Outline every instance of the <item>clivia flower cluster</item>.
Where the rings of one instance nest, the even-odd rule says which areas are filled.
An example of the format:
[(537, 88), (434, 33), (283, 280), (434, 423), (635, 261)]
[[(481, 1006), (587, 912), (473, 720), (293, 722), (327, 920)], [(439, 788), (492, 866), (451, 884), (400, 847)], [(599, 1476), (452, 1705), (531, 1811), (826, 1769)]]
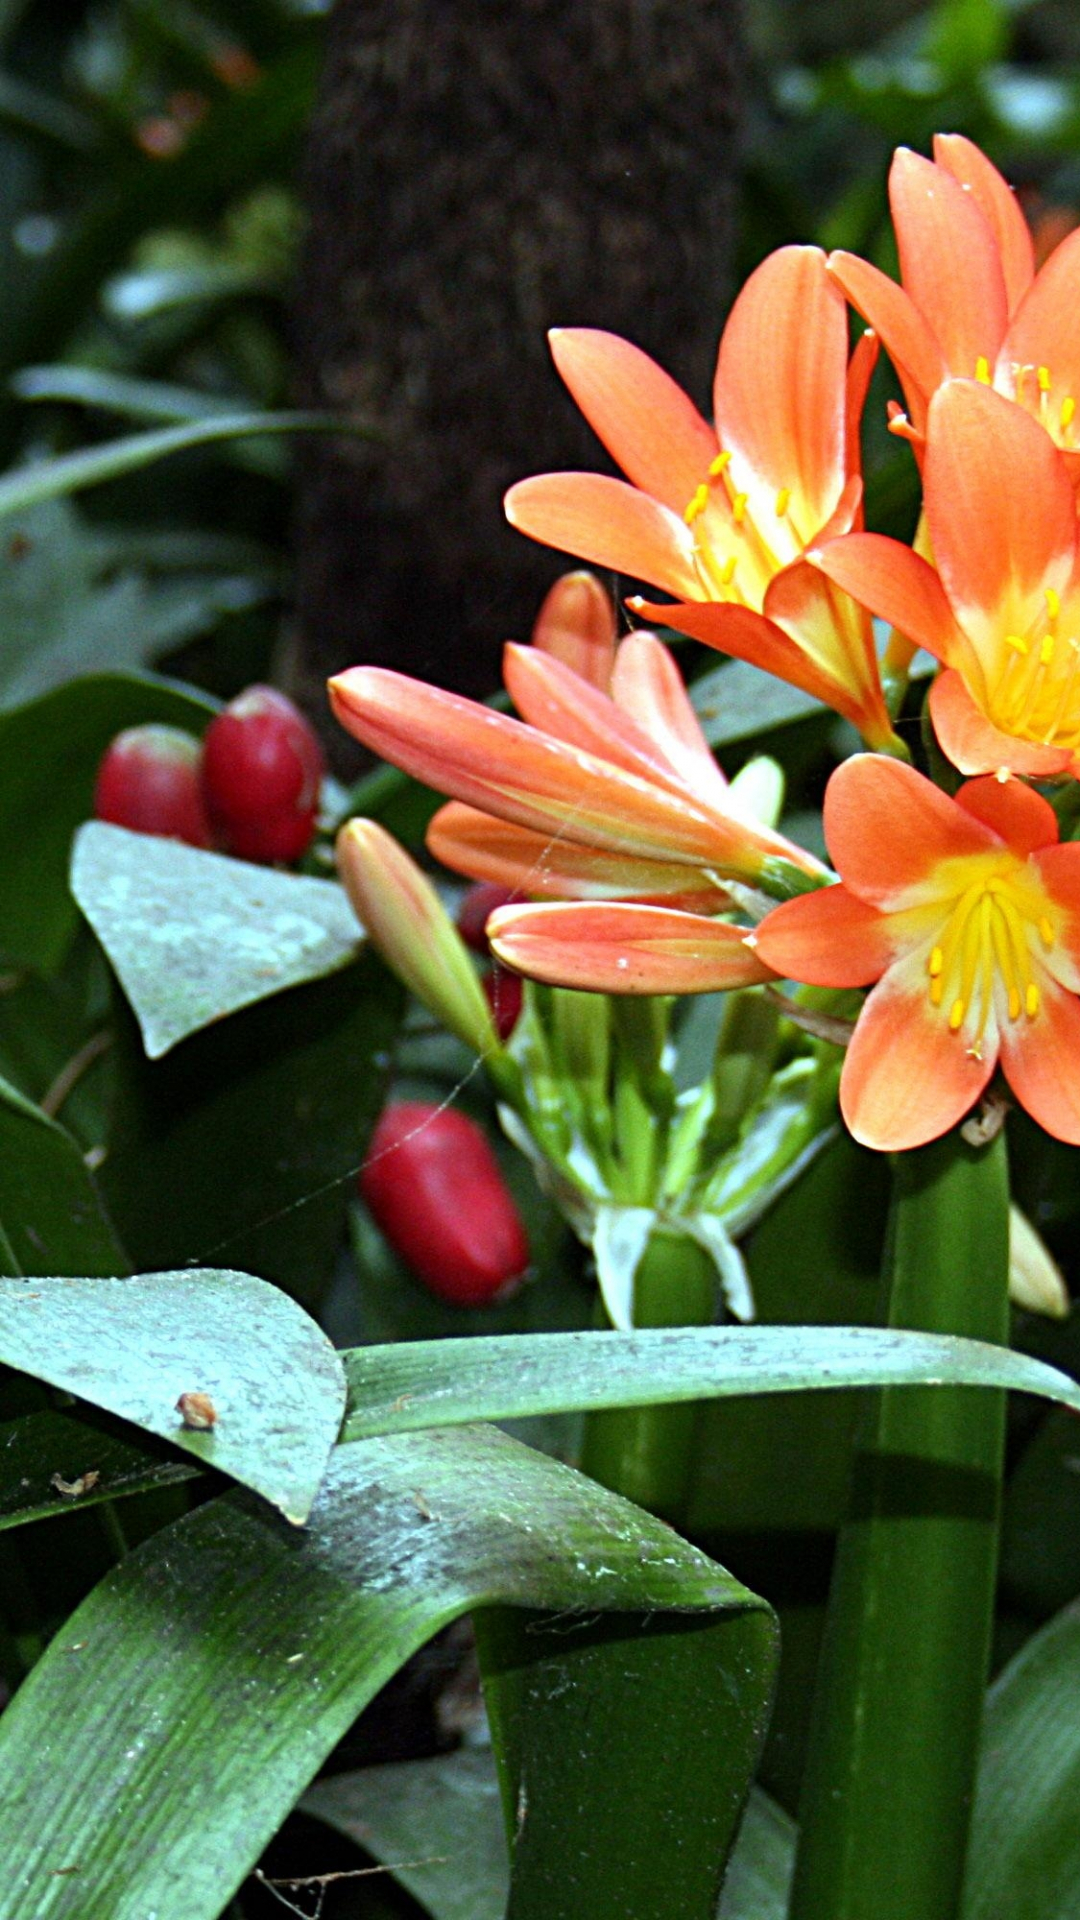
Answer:
[[(963, 1120), (1000, 1066), (1015, 1096), (1051, 1135), (1080, 1145), (1080, 844), (1059, 840), (1059, 812), (1031, 782), (1051, 783), (1069, 818), (1067, 782), (1080, 777), (1080, 428), (1080, 331), (1075, 320), (1080, 233), (1069, 234), (1037, 275), (1029, 230), (1008, 184), (967, 139), (939, 138), (933, 161), (899, 151), (889, 181), (902, 284), (852, 256), (786, 246), (761, 264), (736, 300), (720, 344), (710, 421), (637, 347), (600, 331), (561, 329), (551, 339), (556, 368), (626, 479), (582, 473), (538, 475), (510, 489), (506, 513), (523, 534), (668, 593), (670, 601), (626, 600), (633, 621), (672, 628), (804, 688), (856, 725), (866, 747), (831, 775), (823, 820), (831, 870), (783, 836), (754, 801), (754, 776), (728, 783), (716, 766), (670, 649), (637, 624), (621, 641), (601, 587), (584, 574), (554, 588), (529, 646), (507, 646), (505, 679), (518, 719), (377, 668), (354, 667), (330, 683), (335, 713), (366, 744), (452, 798), (430, 827), (430, 851), (460, 874), (505, 885), (520, 897), (487, 924), (501, 963), (539, 980), (614, 994), (679, 994), (787, 981), (835, 989), (868, 988), (840, 1077), (840, 1108), (855, 1138), (881, 1150), (914, 1148)], [(892, 360), (906, 399), (889, 424), (911, 444), (924, 482), (923, 518), (914, 548), (864, 529), (858, 431), (879, 339)], [(928, 708), (939, 750), (965, 780), (949, 793), (909, 762), (878, 667), (873, 618), (892, 623), (894, 660), (924, 647), (939, 664)], [(849, 358), (848, 301), (872, 325)]]

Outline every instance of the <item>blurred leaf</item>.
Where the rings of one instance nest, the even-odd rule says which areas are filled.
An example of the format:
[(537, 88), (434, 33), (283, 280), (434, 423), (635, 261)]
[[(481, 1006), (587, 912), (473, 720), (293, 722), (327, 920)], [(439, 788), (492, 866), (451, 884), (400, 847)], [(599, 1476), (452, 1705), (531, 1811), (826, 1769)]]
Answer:
[(491, 1751), (465, 1749), (430, 1759), (367, 1767), (320, 1781), (303, 1797), (302, 1810), (336, 1828), (384, 1864), (434, 1920), (504, 1920), (509, 1886), (508, 1852), (495, 1762)]
[[(50, 1278), (0, 1281), (0, 1360), (166, 1439), (256, 1491), (298, 1525), (306, 1519), (340, 1426), (345, 1393), (341, 1363), (319, 1328), (287, 1295), (253, 1276), (225, 1269), (202, 1269), (119, 1278)], [(206, 1431), (185, 1425), (175, 1403), (184, 1392), (207, 1395), (218, 1417)]]
[(245, 412), (211, 416), (195, 422), (114, 439), (96, 447), (40, 459), (0, 475), (0, 517), (21, 511), (39, 501), (51, 499), (137, 471), (167, 455), (250, 434), (278, 434), (304, 431), (369, 434), (369, 428), (361, 421), (317, 413)]
[(262, 270), (236, 262), (210, 260), (202, 264), (176, 268), (133, 270), (116, 276), (105, 284), (102, 297), (105, 310), (113, 319), (129, 322), (145, 320), (172, 309), (192, 304), (204, 305), (242, 295), (271, 292), (275, 284)]
[[(11, 390), (20, 400), (73, 403), (143, 420), (166, 422), (194, 422), (236, 414), (245, 408), (244, 396), (223, 396), (206, 389), (156, 381), (70, 363), (22, 368), (10, 379)], [(225, 445), (223, 457), (236, 465), (282, 477), (283, 448), (250, 436)]]
[[(465, 1749), (430, 1759), (367, 1767), (321, 1780), (303, 1797), (302, 1810), (326, 1822), (382, 1862), (434, 1920), (504, 1920), (509, 1884), (507, 1849), (494, 1757), (489, 1749)], [(767, 1795), (752, 1786), (725, 1877), (717, 1920), (784, 1920), (794, 1852), (794, 1823)]]
[[(666, 1527), (578, 1476), (492, 1430), (424, 1434), (337, 1449), (307, 1530), (297, 1534), (239, 1492), (200, 1508), (127, 1557), (77, 1610), (2, 1716), (0, 1750), (7, 1786), (0, 1812), (0, 1847), (11, 1900), (39, 1920), (80, 1913), (136, 1920), (214, 1920), (300, 1792), (368, 1699), (415, 1648), (468, 1608), (530, 1609), (531, 1681), (546, 1695), (535, 1720), (558, 1766), (530, 1784), (528, 1827), (554, 1835), (569, 1801), (587, 1822), (606, 1805), (592, 1848), (567, 1847), (560, 1877), (538, 1909), (519, 1836), (513, 1913), (563, 1920), (666, 1917), (670, 1891), (694, 1890), (678, 1907), (682, 1920), (707, 1920), (766, 1714), (774, 1645), (770, 1615), (750, 1593)], [(153, 1844), (133, 1845), (133, 1826), (143, 1832), (152, 1805)], [(582, 1716), (591, 1712), (606, 1739), (583, 1738)], [(600, 1882), (602, 1897), (580, 1902), (581, 1883)], [(84, 1641), (89, 1658), (73, 1658), (66, 1648)]]
[(15, 1275), (86, 1273), (116, 1275), (127, 1271), (127, 1262), (80, 1151), (66, 1131), (8, 1083), (0, 1082), (0, 1272), (8, 1265)]
[(1001, 1577), (1010, 1598), (1043, 1619), (1080, 1595), (1080, 1434), (1075, 1421), (1063, 1411), (1055, 1411), (1042, 1423), (1021, 1456), (1006, 1486), (1002, 1524)]
[(993, 1684), (988, 1700), (962, 1908), (965, 1920), (1075, 1920), (1080, 1872), (1080, 1826), (1076, 1812), (1080, 1799), (1080, 1605), (1071, 1605), (1033, 1637)]
[(482, 1419), (502, 1419), (570, 1408), (584, 1409), (676, 1403), (710, 1397), (858, 1387), (949, 1384), (1012, 1389), (1040, 1394), (1080, 1412), (1080, 1384), (1042, 1363), (987, 1343), (897, 1329), (726, 1325), (722, 1327), (677, 1327), (626, 1333), (604, 1331), (498, 1336), (482, 1340), (444, 1340), (351, 1350), (344, 1358), (350, 1393), (343, 1440)]
[(742, 661), (731, 661), (709, 672), (695, 682), (691, 689), (692, 699), (709, 744), (714, 748), (746, 738), (822, 711), (821, 703), (812, 696)]
[(156, 586), (129, 571), (116, 576), (107, 541), (87, 532), (70, 503), (58, 499), (29, 508), (7, 532), (7, 563), (0, 574), (0, 702), (11, 707), (83, 673), (138, 667), (165, 651), (216, 626), (224, 615), (259, 604), (277, 585), (264, 567), (256, 577), (224, 576), (218, 571)]
[(757, 1787), (752, 1787), (722, 1892), (717, 1920), (786, 1920), (794, 1859), (796, 1825), (777, 1803)]
[(315, 1303), (335, 1270), (345, 1226), (345, 1213), (370, 1127), (380, 1106), (402, 998), (398, 984), (372, 956), (351, 967), (264, 1000), (181, 1042), (164, 1061), (147, 1061), (132, 1019), (120, 1020), (116, 1053), (114, 1124), (101, 1174), (103, 1189), (137, 1268), (163, 1268), (227, 1258)]
[(201, 732), (218, 707), (210, 699), (176, 683), (147, 676), (102, 674), (83, 678), (0, 715), (0, 953), (8, 962), (50, 972), (58, 966), (79, 924), (79, 912), (67, 885), (70, 845), (75, 828), (92, 813), (94, 781), (101, 756), (115, 735), (128, 726), (159, 721)]
[(320, 978), (354, 962), (364, 938), (343, 889), (337, 883), (284, 872), (91, 820), (77, 832), (72, 863), (71, 889), (108, 956), (138, 1018), (148, 1057), (158, 1059), (183, 1039), (227, 1015), (289, 987)]
[[(188, 1479), (199, 1471), (192, 1463), (168, 1457), (159, 1450), (61, 1413), (40, 1411), (0, 1426), (0, 1530), (20, 1526), (44, 1517), (73, 1512), (108, 1500), (171, 1486)], [(59, 1490), (58, 1481), (64, 1482), (68, 1492)]]

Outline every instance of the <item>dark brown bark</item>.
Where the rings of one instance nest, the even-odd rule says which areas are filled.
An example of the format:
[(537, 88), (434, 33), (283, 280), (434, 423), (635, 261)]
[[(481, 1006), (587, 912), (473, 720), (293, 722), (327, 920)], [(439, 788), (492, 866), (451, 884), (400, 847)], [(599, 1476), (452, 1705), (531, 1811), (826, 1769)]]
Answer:
[(665, 364), (705, 407), (725, 302), (740, 77), (737, 11), (722, 0), (340, 0), (330, 22), (326, 69), (310, 142), (306, 189), (311, 223), (294, 322), (300, 398), (375, 416), (386, 434), (382, 444), (312, 442), (304, 449), (299, 523), (299, 653), (306, 678), (361, 660), (394, 664), (442, 683), (486, 693), (496, 683), (499, 642), (526, 633), (545, 586), (568, 564), (508, 529), (500, 500), (510, 482), (534, 471), (603, 464), (601, 452), (554, 373), (543, 336), (551, 324), (596, 325), (625, 334)]

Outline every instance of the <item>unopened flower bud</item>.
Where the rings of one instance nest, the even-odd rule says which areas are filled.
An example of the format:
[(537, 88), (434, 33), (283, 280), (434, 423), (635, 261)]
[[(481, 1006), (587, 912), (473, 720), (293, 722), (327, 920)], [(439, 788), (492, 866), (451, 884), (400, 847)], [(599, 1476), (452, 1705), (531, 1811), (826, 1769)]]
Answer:
[(500, 1045), (492, 1014), (469, 954), (431, 882), (395, 839), (373, 820), (358, 819), (348, 822), (338, 835), (336, 846), (337, 868), (352, 904), (373, 945), (407, 987), (433, 1015), (472, 1050), (484, 1056)]
[(606, 694), (609, 689), (616, 648), (617, 628), (615, 611), (610, 597), (596, 576), (585, 570), (577, 570), (562, 576), (550, 589), (541, 607), (532, 631), (532, 644), (556, 658)]
[(1009, 1208), (1009, 1297), (1015, 1305), (1025, 1310), (1057, 1319), (1066, 1317), (1070, 1309), (1070, 1298), (1061, 1272), (1035, 1228), (1014, 1203)]

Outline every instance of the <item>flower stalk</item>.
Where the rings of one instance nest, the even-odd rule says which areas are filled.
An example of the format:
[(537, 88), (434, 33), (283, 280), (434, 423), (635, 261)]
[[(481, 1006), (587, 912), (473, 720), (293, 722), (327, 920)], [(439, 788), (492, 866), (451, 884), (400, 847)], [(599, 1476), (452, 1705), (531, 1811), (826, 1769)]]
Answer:
[[(1005, 1396), (943, 1389), (881, 1390), (870, 1402), (855, 1452), (848, 1515), (840, 1535), (812, 1724), (790, 1920), (955, 1920), (960, 1894), (989, 1660), (995, 1586)], [(1004, 1136), (978, 1149), (956, 1132), (896, 1159), (885, 1281), (889, 1325), (1008, 1343), (1009, 1207)]]

